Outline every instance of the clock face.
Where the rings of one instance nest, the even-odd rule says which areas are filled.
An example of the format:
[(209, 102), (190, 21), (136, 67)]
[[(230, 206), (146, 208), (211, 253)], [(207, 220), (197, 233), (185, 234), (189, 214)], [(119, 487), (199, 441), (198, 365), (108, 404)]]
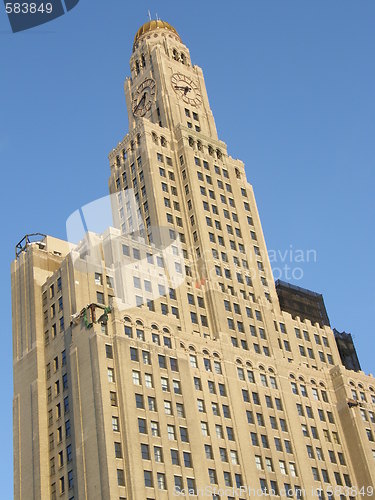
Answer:
[(156, 89), (156, 85), (155, 81), (151, 78), (147, 78), (138, 86), (133, 96), (132, 107), (134, 115), (139, 116), (144, 116), (151, 108), (152, 104), (155, 99)]
[(198, 107), (201, 104), (202, 100), (198, 85), (194, 80), (180, 73), (176, 73), (172, 75), (171, 81), (172, 87), (178, 96), (180, 98), (187, 104)]

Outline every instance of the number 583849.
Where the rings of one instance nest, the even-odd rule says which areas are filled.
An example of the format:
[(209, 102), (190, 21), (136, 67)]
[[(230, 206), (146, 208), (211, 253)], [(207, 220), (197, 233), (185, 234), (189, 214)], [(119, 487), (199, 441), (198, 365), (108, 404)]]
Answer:
[(6, 12), (9, 14), (35, 14), (39, 13), (43, 14), (44, 13), (48, 14), (52, 13), (53, 9), (52, 3), (39, 3), (41, 4), (33, 3), (13, 3), (9, 2), (5, 4)]

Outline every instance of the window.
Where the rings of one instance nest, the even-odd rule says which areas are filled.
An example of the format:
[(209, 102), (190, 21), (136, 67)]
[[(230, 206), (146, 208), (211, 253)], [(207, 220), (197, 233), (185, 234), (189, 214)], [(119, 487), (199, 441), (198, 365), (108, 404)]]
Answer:
[(250, 398), (249, 393), (247, 389), (242, 389), (242, 393), (244, 402), (250, 402)]
[(120, 469), (117, 469), (117, 477), (118, 485), (121, 486), (125, 486), (124, 470)]
[(138, 349), (133, 347), (130, 347), (130, 357), (132, 361), (138, 361)]
[(286, 422), (285, 420), (280, 418), (280, 421), (279, 419), (281, 429), (283, 432), (287, 432), (288, 431), (287, 428)]
[(140, 372), (138, 371), (133, 370), (132, 375), (133, 384), (136, 385), (140, 385)]
[(268, 437), (265, 435), (261, 435), (261, 440), (263, 448), (268, 449), (269, 447)]
[(155, 462), (163, 463), (163, 459), (162, 448), (157, 446), (154, 446), (154, 454)]
[(153, 384), (152, 375), (147, 373), (146, 372), (144, 376), (145, 378), (145, 386), (148, 388), (153, 388)]
[(112, 427), (113, 431), (119, 431), (119, 418), (116, 416), (112, 416)]
[(248, 381), (252, 383), (255, 383), (255, 380), (253, 372), (251, 370), (247, 370), (247, 373)]
[(65, 399), (64, 397), (64, 413), (68, 413), (69, 411), (69, 398), (68, 395)]
[[(224, 474), (224, 482), (226, 486), (232, 486), (232, 480), (230, 472), (224, 471), (223, 476)], [(221, 497), (217, 496), (217, 500), (218, 499)], [(228, 497), (228, 499), (230, 498), (232, 497)]]
[(183, 458), (185, 467), (192, 468), (192, 462), (191, 453), (189, 452), (185, 452), (184, 450), (183, 454)]
[(217, 478), (215, 469), (208, 469), (208, 472), (210, 484), (217, 484)]
[(198, 411), (204, 413), (205, 413), (205, 408), (204, 401), (199, 399), (197, 401)]
[(292, 453), (292, 449), (291, 444), (289, 440), (284, 440), (285, 449), (287, 453)]
[(168, 439), (171, 440), (176, 440), (175, 429), (174, 425), (167, 425), (167, 429)]
[(313, 477), (315, 481), (320, 481), (319, 473), (317, 468), (316, 467), (312, 467), (312, 471)]
[(224, 384), (219, 383), (218, 386), (219, 388), (219, 392), (221, 396), (226, 396), (226, 389)]
[(263, 469), (262, 458), (261, 456), (257, 455), (255, 455), (255, 461), (256, 467), (258, 470), (262, 470)]
[(178, 455), (178, 450), (172, 449), (171, 450), (171, 460), (173, 465), (180, 465), (179, 454)]
[(117, 396), (116, 392), (112, 391), (110, 391), (110, 400), (111, 406), (117, 406)]
[(152, 472), (150, 471), (145, 470), (144, 473), (144, 482), (146, 487), (150, 487), (151, 488), (153, 487), (153, 483)]
[(182, 442), (189, 442), (188, 431), (186, 427), (180, 427), (180, 437)]
[(176, 380), (173, 380), (173, 389), (175, 394), (179, 394), (183, 393), (181, 391), (181, 386), (180, 381)]
[(143, 399), (143, 395), (141, 394), (135, 394), (135, 406), (138, 408), (144, 408), (145, 406)]
[(216, 436), (221, 439), (223, 439), (224, 438), (223, 429), (221, 425), (217, 424), (215, 427), (216, 432)]
[(174, 475), (174, 484), (175, 492), (180, 492), (183, 488), (183, 481), (181, 476)]
[(252, 432), (250, 433), (251, 441), (253, 446), (259, 446), (258, 438), (256, 433)]
[(185, 417), (184, 408), (183, 404), (181, 403), (176, 403), (176, 408), (177, 416), (181, 418), (183, 418)]
[(297, 476), (296, 467), (294, 462), (289, 462), (289, 466), (290, 474), (291, 476), (295, 477)]
[(160, 435), (159, 429), (159, 425), (158, 422), (152, 421), (150, 422), (151, 434), (152, 436), (156, 437)]
[(207, 371), (211, 372), (212, 371), (211, 367), (211, 363), (209, 359), (205, 358), (204, 359), (204, 366), (206, 370)]
[(118, 458), (122, 458), (122, 447), (120, 442), (116, 442), (114, 443), (115, 457)]
[(286, 465), (284, 461), (283, 460), (279, 460), (279, 465), (281, 474), (285, 475), (287, 474)]
[(168, 415), (172, 415), (172, 406), (171, 401), (166, 401), (165, 399), (164, 404), (165, 413)]
[(201, 383), (201, 382), (200, 378), (196, 377), (194, 377), (194, 386), (196, 390), (202, 390)]
[(115, 382), (114, 369), (109, 367), (107, 369), (108, 380), (110, 383)]
[(208, 444), (205, 444), (205, 455), (207, 459), (209, 459), (213, 460), (213, 453), (212, 446)]
[(154, 397), (149, 396), (148, 399), (148, 407), (150, 411), (156, 411), (156, 401)]
[[(374, 441), (374, 437), (371, 429), (366, 429), (366, 433), (369, 441), (372, 442)], [(336, 433), (332, 433), (332, 434), (336, 434), (337, 435)], [(338, 440), (338, 437), (337, 438)]]
[(235, 479), (236, 487), (239, 488), (243, 485), (242, 479), (242, 475), (240, 474), (235, 474)]
[(142, 418), (138, 418), (138, 427), (139, 433), (143, 434), (147, 434), (146, 420)]
[(142, 459), (146, 460), (150, 460), (150, 458), (149, 445), (142, 443), (141, 444), (141, 453)]
[(195, 355), (191, 355), (191, 353), (189, 357), (190, 362), (190, 366), (193, 368), (197, 368), (198, 367), (197, 362), (197, 357)]

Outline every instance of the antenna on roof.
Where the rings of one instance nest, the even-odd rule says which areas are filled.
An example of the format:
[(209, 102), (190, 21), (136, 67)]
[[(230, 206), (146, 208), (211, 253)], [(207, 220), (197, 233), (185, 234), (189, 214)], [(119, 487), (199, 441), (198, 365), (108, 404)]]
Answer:
[(152, 19), (151, 14), (149, 9), (148, 11), (148, 15), (150, 22)]
[(159, 18), (157, 12), (156, 15), (156, 19), (158, 22)]

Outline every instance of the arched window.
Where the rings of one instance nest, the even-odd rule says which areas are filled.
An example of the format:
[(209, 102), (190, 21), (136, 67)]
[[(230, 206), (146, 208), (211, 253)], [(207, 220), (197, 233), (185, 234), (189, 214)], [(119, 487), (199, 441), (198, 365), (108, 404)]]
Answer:
[(208, 152), (212, 157), (214, 154), (214, 150), (212, 146), (210, 144), (208, 147)]
[(145, 68), (146, 66), (146, 62), (144, 54), (142, 53), (141, 57), (142, 63), (142, 67)]
[(137, 75), (138, 75), (140, 71), (140, 67), (138, 59), (135, 63), (135, 70)]
[(152, 139), (154, 143), (158, 144), (158, 135), (157, 137), (156, 133), (152, 132)]
[(222, 159), (222, 153), (218, 148), (216, 151), (217, 158), (220, 160)]
[(189, 146), (193, 147), (194, 145), (194, 139), (191, 137), (189, 137), (188, 141), (189, 139)]
[(173, 59), (177, 61), (178, 61), (179, 57), (178, 59), (178, 53), (176, 49), (173, 49)]
[(202, 152), (203, 148), (201, 141), (198, 140), (197, 143), (197, 147), (200, 152), (201, 150)]
[(167, 142), (165, 137), (163, 136), (160, 137), (160, 142), (162, 147), (166, 147), (167, 146)]
[(180, 57), (182, 64), (186, 64), (186, 60), (184, 52), (183, 54), (182, 52)]
[(241, 177), (240, 172), (237, 167), (236, 169), (235, 167), (235, 173), (237, 178), (239, 179)]

